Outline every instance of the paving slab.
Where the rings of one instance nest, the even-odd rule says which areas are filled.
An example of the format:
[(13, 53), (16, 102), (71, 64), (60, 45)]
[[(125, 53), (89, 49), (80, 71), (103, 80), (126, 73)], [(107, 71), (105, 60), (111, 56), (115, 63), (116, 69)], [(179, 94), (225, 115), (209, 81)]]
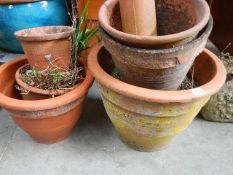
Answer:
[(176, 138), (167, 149), (159, 152), (149, 153), (145, 153), (134, 151), (123, 144), (118, 138), (111, 123), (106, 114), (95, 84), (91, 90), (86, 101), (84, 112), (71, 137), (60, 143), (51, 145), (44, 145), (36, 143), (18, 127), (14, 130), (15, 126), (4, 111), (0, 111), (0, 146), (1, 154), (4, 146), (5, 150), (0, 162), (0, 175), (94, 175), (174, 175), (233, 175), (233, 124), (209, 122), (197, 117), (192, 123), (189, 128)]

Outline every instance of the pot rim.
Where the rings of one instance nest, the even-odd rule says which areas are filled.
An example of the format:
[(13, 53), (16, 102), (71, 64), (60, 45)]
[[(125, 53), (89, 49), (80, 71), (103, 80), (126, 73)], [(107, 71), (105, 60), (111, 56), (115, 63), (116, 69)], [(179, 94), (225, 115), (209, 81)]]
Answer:
[(208, 22), (210, 15), (210, 10), (209, 6), (207, 2), (203, 0), (195, 0), (198, 2), (197, 3), (201, 4), (204, 10), (204, 14), (202, 18), (196, 25), (189, 29), (178, 33), (161, 36), (142, 36), (131, 34), (125, 33), (114, 28), (110, 25), (108, 23), (108, 17), (107, 19), (108, 13), (108, 9), (112, 9), (119, 1), (120, 0), (107, 0), (101, 7), (99, 11), (99, 20), (100, 26), (102, 26), (104, 30), (105, 30), (111, 35), (116, 38), (117, 38), (122, 41), (138, 44), (149, 44), (147, 45), (154, 44), (167, 44), (178, 41), (182, 40), (182, 39), (190, 37), (199, 32)]
[[(81, 83), (75, 85), (71, 88), (66, 90), (45, 90), (41, 89), (31, 86), (30, 86), (23, 81), (22, 80), (20, 77), (20, 71), (25, 67), (30, 65), (31, 64), (26, 64), (18, 68), (17, 72), (16, 70), (15, 78), (18, 85), (24, 89), (30, 91), (28, 92), (32, 92), (40, 95), (49, 95), (47, 96), (55, 95), (53, 96), (64, 95), (66, 93), (71, 91), (81, 84)], [(85, 65), (84, 67), (83, 65), (84, 69), (86, 69)]]
[[(16, 38), (20, 41), (44, 41), (57, 40), (67, 38), (72, 36), (75, 30), (73, 27), (67, 26), (47, 26), (43, 27), (37, 27), (20, 30), (15, 32), (14, 34)], [(49, 30), (53, 30), (51, 29), (56, 28), (60, 30), (62, 30), (54, 33), (45, 33), (41, 34), (37, 31), (42, 30), (46, 31)], [(32, 32), (32, 31), (37, 34), (32, 34), (28, 32)]]
[[(21, 100), (9, 97), (1, 93), (0, 94), (0, 104), (3, 108), (22, 111), (33, 111), (46, 110), (54, 108), (59, 108), (57, 107), (63, 106), (72, 102), (86, 95), (89, 89), (92, 85), (94, 79), (89, 69), (86, 68), (86, 76), (83, 82), (78, 86), (69, 92), (63, 95), (53, 98), (42, 100)], [(11, 66), (20, 62), (26, 61), (26, 57), (24, 56), (20, 56), (11, 61), (8, 62), (0, 66), (0, 75), (2, 75), (2, 73), (7, 67)]]
[(211, 57), (216, 67), (216, 73), (214, 77), (207, 83), (199, 87), (187, 90), (168, 91), (162, 90), (156, 90), (143, 88), (128, 84), (113, 77), (104, 71), (98, 62), (98, 54), (101, 49), (104, 48), (103, 45), (96, 45), (92, 50), (89, 55), (88, 60), (88, 65), (95, 79), (106, 87), (120, 94), (136, 99), (149, 102), (162, 103), (166, 103), (177, 102), (182, 103), (213, 95), (222, 87), (225, 82), (226, 78), (226, 70), (222, 62), (218, 58), (218, 57), (207, 49), (204, 50), (204, 53)]
[(192, 47), (194, 43), (196, 43), (203, 39), (204, 37), (209, 36), (213, 28), (213, 18), (214, 17), (210, 16), (209, 20), (203, 31), (203, 33), (199, 34), (201, 35), (188, 42), (182, 45), (176, 46), (171, 48), (153, 49), (140, 48), (127, 45), (126, 45), (122, 43), (118, 42), (101, 27), (100, 28), (100, 32), (101, 30), (102, 34), (107, 36), (112, 42), (113, 43), (118, 47), (123, 47), (128, 51), (141, 53), (142, 52), (145, 54), (150, 54), (148, 55), (155, 54), (159, 54), (161, 53), (166, 54), (183, 51), (184, 49), (185, 48)]

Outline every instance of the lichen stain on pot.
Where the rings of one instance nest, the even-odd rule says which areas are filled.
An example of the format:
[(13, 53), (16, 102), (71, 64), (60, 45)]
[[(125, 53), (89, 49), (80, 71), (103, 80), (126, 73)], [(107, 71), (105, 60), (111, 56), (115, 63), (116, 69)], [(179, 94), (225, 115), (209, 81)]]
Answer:
[(115, 127), (122, 141), (137, 150), (142, 151), (153, 151), (160, 150), (166, 148), (170, 141), (178, 134), (188, 127), (192, 121), (199, 112), (202, 107), (209, 99), (209, 97), (203, 98), (194, 102), (188, 103), (179, 103), (175, 104), (173, 103), (164, 105), (139, 101), (136, 104), (134, 99), (130, 99), (122, 96), (103, 87), (99, 85), (102, 93), (102, 97), (106, 111)]

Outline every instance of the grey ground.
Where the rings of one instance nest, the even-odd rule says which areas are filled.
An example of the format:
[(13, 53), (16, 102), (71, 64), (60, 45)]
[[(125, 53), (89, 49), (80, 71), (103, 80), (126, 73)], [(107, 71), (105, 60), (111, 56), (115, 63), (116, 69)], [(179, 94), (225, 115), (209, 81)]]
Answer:
[(35, 143), (30, 137), (14, 124), (7, 113), (3, 110), (0, 111), (0, 175), (94, 175), (189, 175), (233, 175), (233, 124), (208, 122), (198, 117), (193, 121), (189, 128), (176, 138), (168, 148), (160, 152), (148, 153), (143, 153), (132, 150), (123, 144), (118, 138), (105, 112), (96, 87), (97, 86), (93, 86), (88, 96), (81, 119), (71, 137), (62, 142), (52, 145), (43, 145)]
[(160, 152), (148, 153), (141, 153), (128, 148), (119, 140), (105, 112), (96, 87), (95, 85), (91, 90), (87, 99), (82, 117), (71, 137), (60, 143), (52, 145), (43, 145), (35, 143), (31, 138), (15, 125), (4, 110), (0, 111), (0, 175), (78, 175), (76, 174), (86, 175), (158, 175), (233, 175), (233, 124), (224, 124), (205, 121), (200, 118), (196, 118), (187, 130), (186, 130), (173, 141), (169, 148)]

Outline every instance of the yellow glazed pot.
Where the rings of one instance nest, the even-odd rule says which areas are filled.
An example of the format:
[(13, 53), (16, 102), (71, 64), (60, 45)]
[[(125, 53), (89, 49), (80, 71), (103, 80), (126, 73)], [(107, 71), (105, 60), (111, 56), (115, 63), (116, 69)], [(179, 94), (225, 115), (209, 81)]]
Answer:
[(197, 59), (195, 63), (195, 80), (199, 83), (200, 87), (194, 89), (177, 91), (170, 91), (154, 90), (142, 88), (125, 83), (117, 79), (110, 75), (114, 68), (112, 57), (102, 46), (98, 45), (93, 49), (89, 55), (88, 64), (90, 69), (96, 80), (99, 87), (105, 108), (121, 140), (130, 147), (140, 151), (153, 151), (165, 148), (177, 134), (181, 133), (192, 121), (213, 94), (215, 94), (224, 84), (226, 77), (226, 71), (224, 66), (220, 60), (214, 54), (207, 50), (204, 51)]

